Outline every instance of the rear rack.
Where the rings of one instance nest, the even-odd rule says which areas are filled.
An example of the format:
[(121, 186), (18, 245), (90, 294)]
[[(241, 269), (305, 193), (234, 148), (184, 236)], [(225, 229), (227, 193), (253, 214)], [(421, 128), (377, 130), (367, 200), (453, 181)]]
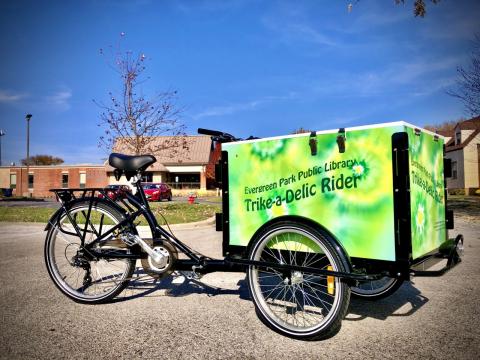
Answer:
[(90, 197), (95, 197), (95, 192), (97, 192), (103, 196), (108, 197), (106, 188), (55, 188), (48, 190), (56, 194), (57, 199), (63, 203), (66, 203), (70, 201), (78, 199), (82, 199)]

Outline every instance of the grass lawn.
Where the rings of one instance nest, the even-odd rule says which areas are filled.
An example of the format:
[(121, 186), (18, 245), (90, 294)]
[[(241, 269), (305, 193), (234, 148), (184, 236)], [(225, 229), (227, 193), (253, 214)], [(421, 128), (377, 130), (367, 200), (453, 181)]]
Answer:
[[(163, 202), (161, 203), (151, 203), (150, 205), (158, 221), (162, 226), (165, 222), (160, 214), (164, 216), (170, 224), (193, 222), (204, 220), (211, 217), (217, 212), (221, 211), (220, 205), (212, 204), (199, 204), (177, 203), (171, 203)], [(30, 222), (47, 223), (49, 219), (55, 211), (55, 209), (42, 207), (36, 207), (0, 206), (0, 222)], [(143, 218), (140, 225), (146, 225), (146, 222)]]
[[(220, 197), (217, 202), (197, 204), (189, 204), (185, 202), (161, 202), (149, 203), (159, 223), (163, 225), (165, 222), (160, 214), (163, 214), (170, 224), (193, 222), (204, 220), (221, 211)], [(31, 222), (46, 223), (56, 209), (38, 206), (30, 206), (26, 207), (16, 206), (0, 206), (0, 222)], [(455, 216), (476, 220), (480, 220), (480, 197), (476, 196), (460, 196), (448, 195), (448, 208), (454, 211)], [(146, 221), (142, 219), (141, 225), (146, 225)]]
[(214, 216), (216, 212), (221, 212), (221, 204), (198, 204), (163, 202), (158, 203), (150, 203), (150, 206), (158, 222), (162, 225), (165, 223), (160, 214), (164, 216), (170, 224), (194, 222), (204, 220)]

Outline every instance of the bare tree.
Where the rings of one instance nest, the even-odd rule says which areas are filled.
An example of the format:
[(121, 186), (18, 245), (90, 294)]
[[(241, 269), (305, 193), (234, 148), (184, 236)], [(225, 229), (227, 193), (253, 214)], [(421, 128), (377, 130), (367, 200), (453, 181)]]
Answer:
[(460, 119), (456, 121), (447, 121), (437, 124), (428, 124), (422, 127), (424, 128), (431, 131), (440, 133), (444, 133), (453, 132), (454, 129), (457, 123), (462, 121), (466, 119)]
[(452, 96), (459, 98), (464, 104), (465, 108), (470, 115), (475, 116), (480, 115), (480, 34), (476, 34), (473, 44), (473, 49), (468, 67), (458, 67), (457, 70), (458, 75), (457, 84), (457, 89), (446, 92)]
[[(185, 126), (180, 121), (180, 110), (175, 103), (177, 91), (170, 90), (158, 93), (152, 98), (145, 97), (140, 86), (148, 79), (142, 76), (145, 70), (146, 56), (142, 53), (135, 55), (130, 51), (122, 51), (119, 44), (117, 51), (110, 50), (113, 61), (108, 64), (119, 74), (121, 81), (121, 92), (116, 96), (113, 92), (109, 92), (110, 100), (108, 104), (95, 101), (103, 110), (101, 114), (99, 126), (104, 127), (104, 135), (100, 137), (99, 146), (104, 147), (109, 151), (115, 148), (120, 148), (125, 152), (132, 154), (158, 153), (167, 150), (169, 154), (186, 150)], [(158, 142), (158, 136), (170, 136)], [(101, 48), (101, 54), (106, 55)], [(120, 35), (124, 37), (124, 32)]]

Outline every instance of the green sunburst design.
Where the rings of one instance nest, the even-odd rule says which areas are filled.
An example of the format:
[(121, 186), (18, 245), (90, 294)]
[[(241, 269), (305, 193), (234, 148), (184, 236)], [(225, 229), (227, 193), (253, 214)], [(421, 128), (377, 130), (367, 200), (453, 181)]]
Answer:
[[(439, 247), (446, 239), (447, 235), (445, 225), (445, 205), (443, 171), (443, 140), (439, 139), (435, 140), (434, 136), (425, 132), (415, 133), (413, 129), (407, 127), (407, 132), (409, 137), (410, 165), (411, 230), (412, 232), (412, 255), (414, 259), (420, 257), (429, 252)], [(418, 179), (427, 186), (427, 190), (414, 181)]]
[(369, 169), (366, 162), (363, 160), (360, 161), (352, 166), (352, 172), (354, 177), (359, 178), (365, 177), (368, 176)]
[(284, 150), (286, 141), (283, 139), (278, 139), (280, 140), (255, 142), (251, 148), (253, 154), (261, 158), (262, 159), (273, 158)]

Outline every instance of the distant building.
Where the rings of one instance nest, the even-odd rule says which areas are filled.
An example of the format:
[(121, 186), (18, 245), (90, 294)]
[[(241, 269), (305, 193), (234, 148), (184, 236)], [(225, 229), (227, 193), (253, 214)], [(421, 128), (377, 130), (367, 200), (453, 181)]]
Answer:
[[(113, 169), (107, 162), (102, 165), (81, 165), (29, 166), (29, 173), (27, 177), (26, 166), (6, 166), (0, 167), (0, 188), (11, 188), (16, 196), (25, 195), (29, 193), (35, 197), (52, 197), (51, 188), (76, 188), (103, 187), (109, 184), (129, 184), (124, 176), (118, 182), (113, 175)], [(214, 186), (214, 167), (220, 156), (220, 144), (213, 144), (209, 136), (185, 136), (186, 148), (175, 152), (166, 150), (154, 154), (158, 161), (147, 169), (143, 180), (149, 182), (163, 182), (168, 184), (174, 189), (206, 189)], [(159, 137), (155, 140), (160, 144), (170, 141), (172, 137)], [(129, 153), (117, 146), (115, 152)]]
[(441, 134), (447, 137), (446, 148), (446, 157), (452, 160), (452, 177), (447, 179), (447, 186), (449, 191), (464, 190), (466, 194), (473, 194), (480, 186), (480, 116), (464, 121), (458, 122), (452, 132)]
[(26, 166), (6, 166), (0, 168), (0, 188), (12, 188), (14, 196), (20, 196), (30, 194), (35, 197), (51, 197), (54, 195), (48, 190), (52, 188), (66, 188), (105, 187), (108, 183), (104, 165), (53, 165), (49, 166), (45, 165), (39, 166), (30, 164), (28, 176)]
[[(170, 136), (160, 136), (155, 138), (155, 142), (154, 146), (160, 148), (165, 147), (166, 149), (153, 154), (158, 161), (147, 169), (144, 176), (144, 181), (149, 182), (162, 182), (166, 183), (174, 189), (206, 189), (211, 187), (214, 179), (214, 167), (220, 156), (220, 144), (213, 145), (210, 136), (185, 136), (181, 138), (185, 141), (185, 148), (177, 149), (175, 152), (168, 148), (168, 144), (176, 140)], [(110, 184), (128, 184), (127, 180), (123, 177), (117, 182), (113, 174), (113, 169), (106, 161), (105, 165)], [(114, 152), (128, 154), (128, 150), (122, 144), (117, 142), (114, 148)]]

